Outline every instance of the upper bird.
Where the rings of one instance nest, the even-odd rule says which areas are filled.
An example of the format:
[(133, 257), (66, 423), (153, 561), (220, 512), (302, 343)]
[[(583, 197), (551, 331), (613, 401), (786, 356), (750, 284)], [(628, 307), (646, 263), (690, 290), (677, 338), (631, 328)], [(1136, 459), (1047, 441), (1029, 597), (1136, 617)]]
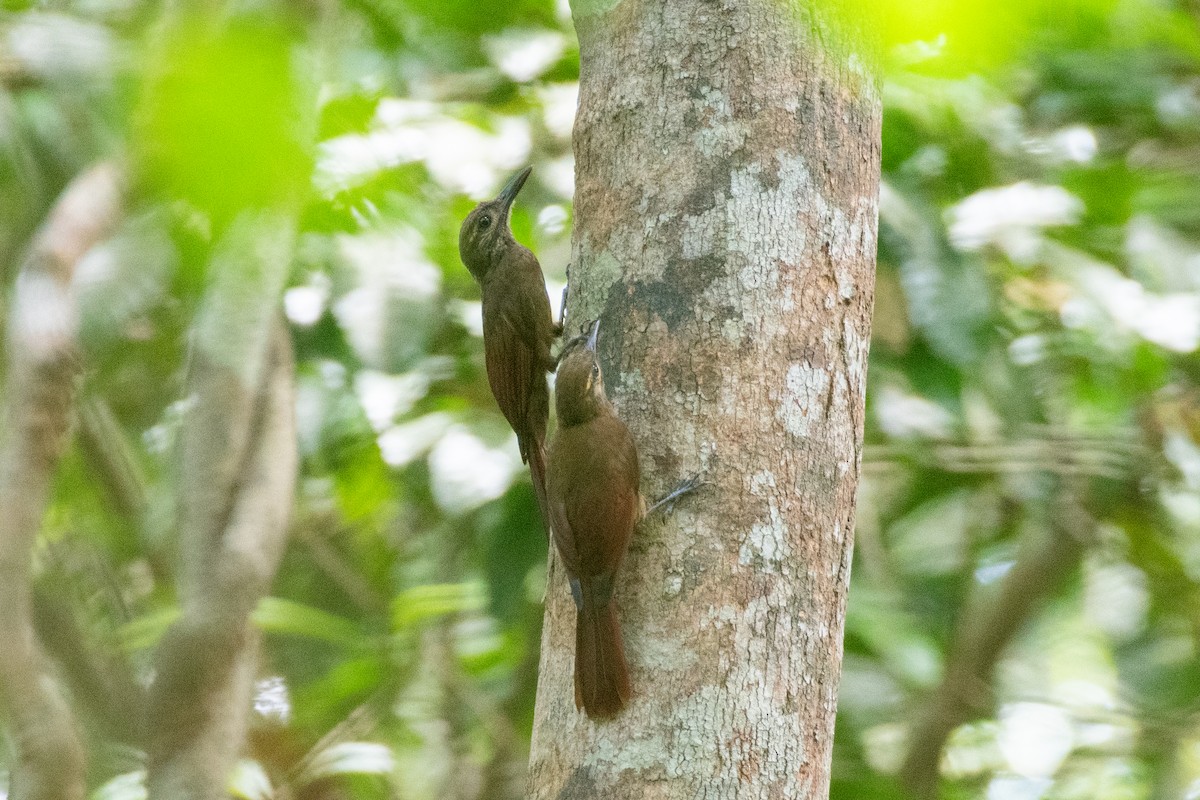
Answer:
[(554, 323), (542, 269), (534, 253), (516, 241), (509, 225), (511, 206), (533, 169), (528, 166), (512, 177), (495, 199), (481, 203), (466, 217), (460, 229), (459, 246), (461, 259), (481, 287), (483, 327), (486, 367), (490, 386), (500, 408), (517, 435), (521, 456), (529, 466), (544, 525), (548, 522), (545, 487), (545, 443), (550, 399), (545, 375), (556, 367), (550, 347), (562, 329)]

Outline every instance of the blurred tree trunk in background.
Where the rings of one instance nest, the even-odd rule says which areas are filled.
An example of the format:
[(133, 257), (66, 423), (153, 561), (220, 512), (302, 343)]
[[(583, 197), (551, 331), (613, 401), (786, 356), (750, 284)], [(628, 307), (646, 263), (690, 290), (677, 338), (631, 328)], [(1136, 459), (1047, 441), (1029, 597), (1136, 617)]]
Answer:
[(644, 495), (653, 499), (683, 476), (702, 471), (707, 484), (666, 519), (653, 518), (639, 526), (617, 590), (635, 695), (630, 707), (613, 721), (595, 725), (574, 709), (572, 682), (575, 612), (560, 570), (552, 561), (530, 768), (531, 796), (537, 798), (814, 798), (827, 796), (861, 442), (875, 262), (881, 102), (867, 25), (843, 3), (577, 1), (572, 7), (581, 47), (581, 89), (575, 130), (576, 196), (568, 334), (592, 317), (602, 318), (600, 350), (611, 398), (633, 431), (641, 453)]
[(211, 285), (194, 331), (187, 388), (190, 406), (181, 431), (180, 484), (181, 615), (158, 647), (148, 709), (149, 797), (224, 798), (229, 772), (243, 750), (261, 634), (251, 625), (250, 614), (269, 588), (284, 549), (298, 463), (294, 416), (294, 367), (290, 339), (277, 307), (292, 260), (294, 217), (284, 212), (243, 213), (225, 234), (209, 266)]
[(79, 320), (74, 279), (78, 263), (116, 228), (123, 210), (123, 175), (110, 163), (85, 171), (66, 188), (35, 238), (18, 275), (7, 323), (8, 370), (5, 402), (3, 447), (0, 451), (0, 687), (3, 713), (15, 752), (11, 788), (14, 800), (81, 800), (86, 796), (85, 777), (86, 757), (75, 717), (35, 633), (32, 585), (32, 555), (49, 499), (56, 469), (66, 445), (80, 360), (77, 337)]

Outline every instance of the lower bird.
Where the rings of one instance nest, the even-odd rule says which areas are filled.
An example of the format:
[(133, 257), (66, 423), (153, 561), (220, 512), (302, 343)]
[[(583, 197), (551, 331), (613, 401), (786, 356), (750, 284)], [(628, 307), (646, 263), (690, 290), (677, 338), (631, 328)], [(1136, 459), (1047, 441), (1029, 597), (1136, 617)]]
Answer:
[(547, 500), (553, 538), (566, 571), (577, 612), (575, 676), (575, 702), (590, 718), (608, 718), (620, 712), (630, 700), (630, 680), (614, 598), (615, 578), (628, 549), (634, 528), (641, 518), (698, 485), (695, 480), (686, 481), (645, 512), (639, 489), (640, 473), (637, 450), (630, 432), (606, 397), (596, 350), (599, 330), (599, 321), (593, 323), (588, 333), (569, 342), (560, 355), (555, 387), (558, 429), (548, 451)]

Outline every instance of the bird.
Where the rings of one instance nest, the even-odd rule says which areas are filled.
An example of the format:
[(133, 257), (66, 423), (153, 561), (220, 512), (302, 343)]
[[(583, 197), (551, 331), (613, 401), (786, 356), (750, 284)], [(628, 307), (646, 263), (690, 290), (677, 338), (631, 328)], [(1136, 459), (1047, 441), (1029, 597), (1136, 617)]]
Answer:
[(516, 241), (510, 228), (510, 213), (514, 200), (533, 170), (528, 166), (513, 176), (495, 199), (478, 204), (462, 222), (459, 237), (460, 258), (481, 287), (483, 332), (486, 368), (490, 387), (499, 407), (517, 437), (522, 461), (528, 464), (545, 531), (548, 536), (545, 480), (546, 462), (545, 444), (549, 413), (549, 392), (546, 375), (555, 369), (557, 361), (550, 353), (554, 342), (561, 333), (561, 325), (554, 323), (541, 265), (533, 252)]
[(547, 488), (552, 535), (566, 571), (576, 610), (575, 704), (591, 718), (608, 718), (622, 710), (630, 698), (630, 680), (613, 594), (616, 576), (641, 513), (639, 460), (633, 437), (606, 397), (596, 349), (600, 324), (595, 322), (586, 335), (570, 340), (561, 353), (554, 387), (558, 428), (549, 450)]
[(683, 482), (647, 510), (639, 489), (641, 477), (637, 449), (632, 435), (607, 398), (597, 352), (599, 321), (594, 321), (586, 333), (569, 341), (560, 354), (555, 384), (557, 430), (548, 453), (547, 490), (552, 536), (565, 570), (576, 609), (575, 704), (591, 718), (604, 719), (617, 715), (628, 703), (631, 691), (629, 674), (614, 596), (615, 580), (639, 520), (699, 485), (696, 477)]

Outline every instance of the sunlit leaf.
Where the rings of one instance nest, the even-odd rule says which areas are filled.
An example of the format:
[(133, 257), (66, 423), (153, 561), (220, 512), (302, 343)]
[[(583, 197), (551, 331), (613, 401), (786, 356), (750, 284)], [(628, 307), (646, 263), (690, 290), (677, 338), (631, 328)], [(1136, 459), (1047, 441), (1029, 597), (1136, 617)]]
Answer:
[(363, 643), (364, 635), (360, 629), (350, 621), (331, 613), (296, 602), (276, 597), (266, 597), (260, 601), (252, 616), (254, 622), (265, 632), (282, 635), (300, 636), (349, 647)]
[(271, 800), (275, 795), (271, 782), (262, 765), (257, 761), (242, 759), (235, 766), (228, 785), (229, 792), (235, 797), (241, 800)]
[(343, 775), (389, 775), (395, 767), (395, 760), (391, 750), (386, 745), (368, 742), (341, 742), (333, 745), (317, 753), (305, 767), (297, 781), (301, 786), (320, 779)]
[(120, 640), (124, 649), (130, 652), (148, 649), (155, 646), (169, 628), (180, 616), (180, 609), (175, 606), (151, 612), (126, 623), (119, 631)]
[(325, 674), (313, 680), (295, 694), (294, 707), (298, 717), (319, 720), (337, 719), (350, 711), (379, 689), (390, 676), (389, 665), (378, 656), (345, 660), (337, 664)]
[(147, 800), (147, 790), (145, 784), (146, 774), (143, 769), (115, 776), (91, 793), (91, 800)]
[(221, 219), (247, 206), (267, 206), (294, 196), (304, 187), (310, 168), (304, 126), (302, 83), (295, 76), (291, 37), (285, 28), (264, 20), (244, 20), (218, 28), (208, 20), (193, 18), (176, 26), (161, 45), (162, 63), (151, 65), (152, 77), (141, 105), (138, 144), (150, 178), (167, 192), (184, 198)]
[(414, 587), (403, 592), (393, 603), (393, 624), (398, 631), (430, 619), (450, 614), (481, 610), (486, 605), (486, 592), (484, 586), (477, 582), (455, 584), (433, 584)]

